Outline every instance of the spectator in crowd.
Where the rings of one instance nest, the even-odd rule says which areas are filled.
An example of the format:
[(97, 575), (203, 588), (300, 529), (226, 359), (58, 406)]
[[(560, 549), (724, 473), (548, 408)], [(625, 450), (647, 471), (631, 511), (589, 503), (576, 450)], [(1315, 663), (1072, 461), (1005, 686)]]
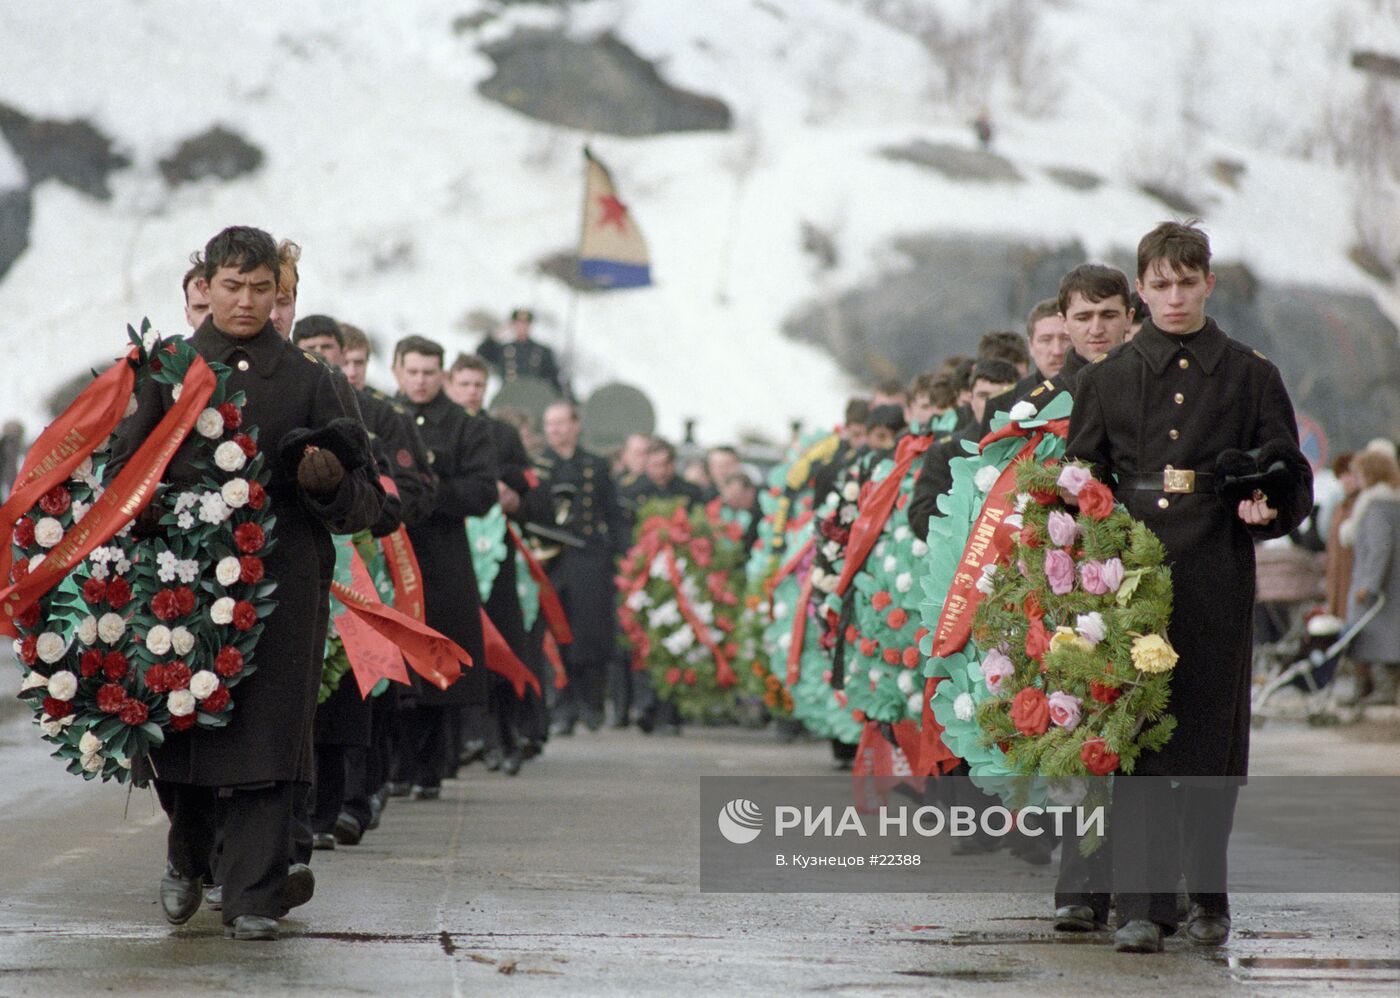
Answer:
[(1349, 650), (1353, 659), (1370, 667), (1371, 691), (1359, 701), (1365, 704), (1395, 704), (1397, 695), (1397, 674), (1400, 670), (1400, 467), (1393, 456), (1379, 448), (1365, 450), (1354, 459), (1352, 466), (1361, 486), (1350, 519), (1340, 527), (1341, 542), (1352, 547), (1353, 563), (1347, 621), (1354, 624), (1377, 598), (1385, 598), (1385, 608), (1363, 628)]

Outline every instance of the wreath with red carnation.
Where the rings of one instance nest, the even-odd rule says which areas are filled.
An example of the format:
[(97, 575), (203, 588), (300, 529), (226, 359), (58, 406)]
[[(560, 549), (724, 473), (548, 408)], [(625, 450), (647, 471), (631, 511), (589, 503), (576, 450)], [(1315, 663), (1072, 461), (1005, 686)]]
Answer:
[[(58, 746), (54, 756), (68, 760), (68, 771), (88, 779), (129, 781), (132, 763), (172, 736), (196, 727), (225, 727), (234, 708), (233, 690), (254, 672), (253, 655), (266, 617), (273, 611), (275, 582), (267, 577), (263, 559), (272, 548), (275, 523), (266, 487), (271, 473), (257, 443), (257, 430), (243, 422), (244, 395), (228, 391), (228, 367), (212, 363), (213, 392), (186, 432), (194, 444), (190, 460), (200, 477), (196, 485), (159, 484), (152, 500), (162, 531), (139, 538), (128, 523), (74, 566), (63, 581), (11, 619), (18, 634), (14, 651), (25, 673), (19, 697), (32, 708), (44, 739)], [(110, 442), (104, 440), (64, 483), (50, 488), (14, 526), (11, 583), (24, 579), (80, 523), (113, 481)], [(163, 338), (143, 322), (140, 334), (128, 327), (134, 383), (125, 414), (129, 417), (146, 382), (168, 386), (172, 400), (178, 400), (198, 353), (184, 337)]]

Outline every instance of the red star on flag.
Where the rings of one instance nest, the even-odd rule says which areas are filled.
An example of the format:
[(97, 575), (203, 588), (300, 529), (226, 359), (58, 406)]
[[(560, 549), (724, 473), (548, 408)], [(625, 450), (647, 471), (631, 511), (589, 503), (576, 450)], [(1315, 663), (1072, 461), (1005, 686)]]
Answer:
[(627, 211), (626, 207), (616, 196), (610, 194), (597, 197), (602, 211), (602, 216), (598, 223), (600, 228), (610, 225), (615, 225), (619, 232), (625, 231)]

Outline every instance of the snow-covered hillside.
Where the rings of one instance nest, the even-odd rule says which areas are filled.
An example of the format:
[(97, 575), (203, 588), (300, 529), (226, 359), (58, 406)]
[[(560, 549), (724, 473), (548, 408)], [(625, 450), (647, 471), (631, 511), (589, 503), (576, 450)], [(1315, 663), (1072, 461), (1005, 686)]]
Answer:
[[(830, 422), (853, 385), (824, 351), (785, 339), (779, 327), (802, 304), (854, 285), (891, 266), (890, 240), (911, 232), (961, 232), (1060, 242), (1076, 238), (1095, 255), (1128, 246), (1170, 211), (1140, 187), (1168, 188), (1200, 205), (1218, 252), (1269, 278), (1372, 294), (1392, 317), (1400, 315), (1394, 285), (1363, 272), (1347, 255), (1392, 188), (1360, 185), (1348, 148), (1370, 80), (1347, 62), (1355, 47), (1400, 53), (1400, 5), (1393, 0), (1181, 0), (1173, 5), (1090, 0), (985, 3), (906, 0), (598, 0), (568, 4), (425, 0), (402, 4), (257, 0), (191, 5), (170, 0), (84, 0), (0, 7), (0, 101), (35, 119), (91, 121), (132, 164), (112, 172), (106, 202), (53, 179), (34, 186), (27, 248), (0, 282), (0, 414), (40, 422), (42, 397), (59, 382), (121, 348), (123, 324), (148, 314), (160, 329), (181, 329), (179, 282), (189, 253), (225, 224), (251, 223), (303, 244), (301, 313), (328, 312), (368, 328), (383, 344), (412, 331), (442, 339), (451, 351), (476, 345), (463, 317), (528, 303), (542, 316), (540, 338), (561, 346), (573, 293), (535, 264), (577, 240), (585, 139), (608, 165), (651, 246), (654, 288), (580, 296), (572, 313), (579, 387), (620, 379), (646, 387), (669, 434), (691, 416), (711, 443), (753, 426), (780, 436), (791, 418)], [(668, 84), (725, 101), (734, 116), (731, 130), (620, 138), (535, 121), (477, 92), (495, 68), (481, 48), (524, 29), (559, 30), (583, 40), (608, 31), (654, 65)], [(967, 122), (984, 106), (997, 128), (993, 148), (1025, 178), (1016, 186), (956, 180), (878, 153), (916, 139), (974, 147)], [(223, 124), (264, 151), (263, 166), (247, 176), (170, 188), (157, 166), (181, 140)], [(800, 245), (804, 220), (834, 235), (840, 260), (822, 272)], [(0, 138), (0, 193), (25, 185), (25, 167)], [(1073, 190), (1044, 171), (1067, 167), (1103, 178), (1095, 190)]]

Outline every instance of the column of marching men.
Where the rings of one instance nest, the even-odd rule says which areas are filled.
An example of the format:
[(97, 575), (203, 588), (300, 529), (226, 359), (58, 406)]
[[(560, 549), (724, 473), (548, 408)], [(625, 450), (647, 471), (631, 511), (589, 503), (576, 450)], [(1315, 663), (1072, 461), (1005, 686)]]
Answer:
[[(312, 425), (348, 415), (361, 426), (372, 469), (304, 468), (277, 488), (284, 579), (275, 616), (282, 629), (264, 638), (270, 658), (292, 644), (326, 654), (334, 544), (405, 533), (418, 560), (425, 622), (460, 645), (479, 665), (508, 648), (541, 684), (523, 694), (494, 671), (476, 666), (442, 689), (417, 677), (366, 696), (348, 679), (298, 717), (263, 715), (244, 701), (233, 725), (274, 748), (265, 764), (219, 762), (222, 746), (181, 761), (154, 756), (155, 785), (171, 820), (169, 863), (160, 893), (167, 918), (181, 924), (207, 899), (236, 939), (276, 938), (277, 919), (312, 896), (314, 851), (354, 846), (379, 826), (392, 801), (432, 802), (463, 766), (479, 763), (513, 777), (555, 737), (610, 724), (677, 735), (683, 722), (712, 719), (714, 703), (778, 716), (782, 730), (830, 738), (838, 766), (849, 766), (872, 725), (849, 701), (848, 672), (863, 643), (840, 587), (861, 571), (899, 572), (893, 555), (881, 569), (851, 562), (851, 534), (876, 477), (895, 464), (903, 478), (888, 530), (927, 554), (942, 499), (956, 488), (957, 465), (1014, 412), (1023, 420), (1057, 399), (1069, 409), (1065, 459), (1079, 459), (1163, 540), (1177, 581), (1171, 643), (1181, 652), (1173, 698), (1178, 733), (1165, 750), (1144, 754), (1138, 770), (1176, 777), (1243, 777), (1247, 766), (1249, 641), (1254, 539), (1288, 533), (1311, 511), (1311, 479), (1301, 455), (1289, 454), (1287, 486), (1229, 508), (1209, 493), (1221, 451), (1297, 446), (1293, 410), (1274, 366), (1228, 337), (1204, 313), (1213, 282), (1208, 242), (1199, 228), (1164, 222), (1139, 245), (1136, 284), (1106, 265), (1084, 264), (1065, 274), (1057, 295), (1030, 310), (1024, 333), (988, 332), (973, 357), (949, 357), (906, 384), (891, 382), (847, 403), (839, 427), (796, 442), (764, 491), (735, 448), (717, 447), (683, 470), (673, 444), (648, 434), (633, 434), (610, 460), (582, 447), (580, 412), (570, 400), (550, 403), (537, 427), (525, 412), (483, 412), (488, 378), (534, 377), (566, 393), (553, 353), (529, 336), (531, 315), (522, 309), (475, 353), (450, 360), (439, 342), (417, 335), (398, 340), (389, 359), (396, 391), (386, 394), (364, 382), (372, 344), (345, 316), (296, 316), (298, 247), (253, 229), (229, 229), (212, 239), (183, 281), (187, 315), (199, 352), (233, 365), (259, 425)], [(1053, 911), (1061, 932), (1102, 929), (1117, 906), (1119, 951), (1156, 951), (1184, 918), (1192, 942), (1217, 945), (1230, 934), (1228, 896), (1191, 887), (1221, 880), (1235, 797), (1185, 782), (1168, 800), (1115, 792), (1108, 845), (1087, 858), (1066, 842)], [(1172, 855), (1190, 895), (1180, 913), (1176, 894), (1102, 891), (1128, 851)], [(772, 625), (782, 593), (797, 586), (836, 609), (782, 635)], [(1051, 863), (1053, 842), (1010, 835), (1011, 851), (1030, 864)], [(811, 540), (805, 559), (783, 548), (783, 532), (800, 526)], [(918, 675), (922, 663), (891, 648), (885, 661)], [(967, 773), (967, 762), (946, 751), (938, 773)], [(922, 682), (900, 684), (915, 719)], [(972, 838), (959, 851), (988, 852), (1000, 844)], [(1169, 473), (1185, 467), (1197, 475), (1185, 491)], [(664, 615), (686, 633), (641, 626)]]

